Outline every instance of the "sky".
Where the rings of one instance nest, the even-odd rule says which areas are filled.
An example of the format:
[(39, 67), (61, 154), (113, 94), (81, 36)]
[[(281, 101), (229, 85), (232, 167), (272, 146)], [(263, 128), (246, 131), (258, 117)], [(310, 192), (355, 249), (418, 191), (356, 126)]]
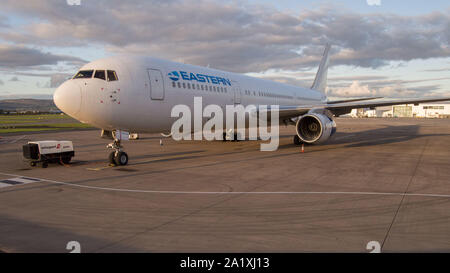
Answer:
[(302, 0), (136, 0), (3, 0), (0, 12), (0, 99), (17, 98), (50, 98), (59, 84), (75, 74), (80, 67), (89, 61), (119, 54), (136, 54), (156, 57), (250, 75), (310, 88), (326, 42), (332, 45), (327, 95), (332, 98), (371, 96), (382, 96), (388, 98), (408, 98), (450, 96), (450, 3), (446, 0), (421, 1), (411, 0)]

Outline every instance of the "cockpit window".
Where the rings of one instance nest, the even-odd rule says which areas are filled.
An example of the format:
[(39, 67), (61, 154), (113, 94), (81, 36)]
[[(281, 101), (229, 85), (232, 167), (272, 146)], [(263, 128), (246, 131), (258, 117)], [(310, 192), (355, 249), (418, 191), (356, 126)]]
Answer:
[(103, 79), (101, 80), (106, 80), (106, 77), (105, 70), (96, 70), (94, 76), (94, 78)]
[(92, 78), (92, 76), (94, 71), (92, 70), (82, 70), (78, 72), (73, 78), (73, 79), (88, 78)]
[(112, 70), (107, 70), (108, 81), (117, 81), (118, 79), (116, 72)]

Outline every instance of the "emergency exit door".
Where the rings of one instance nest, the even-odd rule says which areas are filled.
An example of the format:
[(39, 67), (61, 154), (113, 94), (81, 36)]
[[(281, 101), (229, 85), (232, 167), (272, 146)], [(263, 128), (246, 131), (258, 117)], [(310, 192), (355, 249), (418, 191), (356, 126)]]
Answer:
[(241, 102), (241, 91), (239, 85), (235, 84), (234, 91), (234, 104), (240, 104)]
[(163, 100), (164, 98), (164, 86), (163, 77), (161, 71), (156, 69), (147, 69), (149, 80), (150, 95), (151, 99), (156, 100)]

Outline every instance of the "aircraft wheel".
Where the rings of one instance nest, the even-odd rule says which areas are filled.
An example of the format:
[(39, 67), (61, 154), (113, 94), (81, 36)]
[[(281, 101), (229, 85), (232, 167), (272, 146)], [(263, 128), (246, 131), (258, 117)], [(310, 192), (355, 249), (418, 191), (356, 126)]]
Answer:
[(116, 165), (115, 158), (115, 152), (111, 152), (108, 157), (108, 162), (113, 165)]
[(44, 161), (40, 163), (40, 167), (45, 168), (49, 167), (48, 166), (48, 162)]
[(118, 152), (114, 159), (117, 165), (121, 165), (122, 166), (127, 165), (128, 161), (128, 155), (124, 152)]
[(61, 159), (64, 164), (69, 164), (71, 160), (71, 158), (69, 155), (68, 157), (64, 157)]

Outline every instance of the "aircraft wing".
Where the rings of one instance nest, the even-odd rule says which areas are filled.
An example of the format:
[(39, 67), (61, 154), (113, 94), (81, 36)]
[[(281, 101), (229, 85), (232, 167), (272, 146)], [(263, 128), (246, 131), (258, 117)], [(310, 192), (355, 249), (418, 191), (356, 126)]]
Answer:
[(294, 106), (279, 106), (279, 115), (280, 119), (284, 119), (296, 117), (305, 114), (311, 110), (318, 109), (324, 109), (328, 110), (336, 116), (345, 114), (350, 113), (352, 109), (365, 108), (373, 108), (377, 107), (386, 106), (406, 104), (416, 104), (430, 102), (450, 101), (450, 96), (445, 98), (436, 98), (422, 99), (400, 100), (386, 100), (373, 102), (373, 101), (356, 102), (328, 103), (318, 104), (314, 105)]
[(344, 100), (328, 101), (327, 100), (327, 104), (333, 104), (349, 102), (362, 101), (378, 99), (382, 98), (384, 97), (367, 97), (363, 98), (351, 99)]

